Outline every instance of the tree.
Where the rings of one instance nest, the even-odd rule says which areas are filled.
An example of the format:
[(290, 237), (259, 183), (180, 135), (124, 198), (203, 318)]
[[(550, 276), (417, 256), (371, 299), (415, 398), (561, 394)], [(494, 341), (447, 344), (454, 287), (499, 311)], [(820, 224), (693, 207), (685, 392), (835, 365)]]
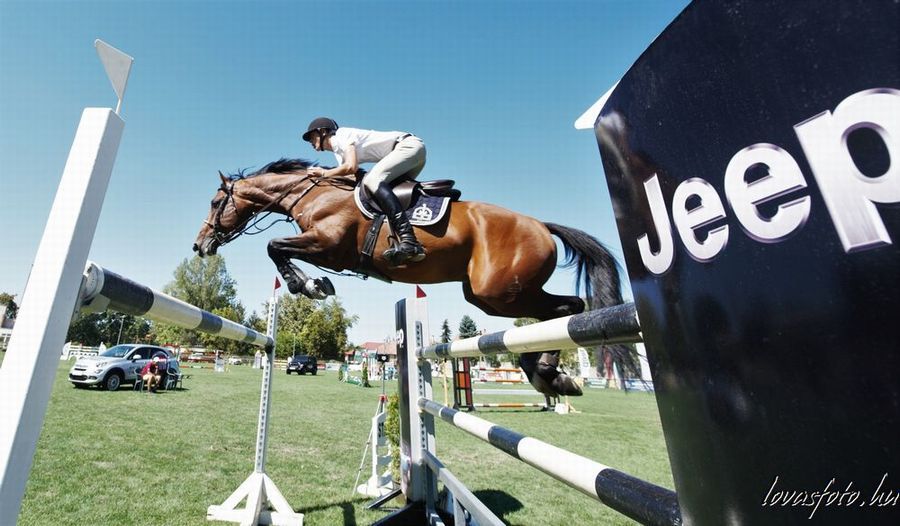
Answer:
[(190, 259), (184, 259), (174, 272), (174, 281), (169, 283), (162, 291), (200, 308), (211, 312), (216, 309), (237, 305), (235, 283), (228, 273), (224, 259), (219, 254), (202, 258), (195, 256)]
[(79, 343), (84, 345), (93, 346), (99, 345), (101, 338), (99, 326), (100, 318), (104, 313), (91, 313), (78, 316), (70, 325), (66, 337), (66, 341)]
[[(219, 254), (205, 258), (195, 257), (183, 260), (174, 271), (174, 280), (163, 288), (163, 292), (205, 310), (239, 323), (243, 323), (244, 308), (236, 298), (235, 282), (229, 275), (223, 258)], [(165, 324), (158, 323), (154, 325), (153, 336), (157, 341), (188, 346), (206, 346), (215, 347), (233, 352), (249, 350), (249, 345)]]
[(312, 353), (324, 359), (341, 359), (343, 352), (352, 346), (348, 343), (347, 331), (357, 320), (358, 316), (348, 316), (338, 299), (334, 298), (322, 302), (318, 309), (313, 311), (307, 320), (300, 334), (301, 339), (308, 349), (315, 349)]
[(301, 296), (284, 296), (281, 300), (276, 348), (276, 355), (280, 357), (289, 356), (295, 352), (299, 354), (309, 354), (322, 359), (341, 359), (342, 353), (350, 347), (347, 336), (347, 331), (357, 321), (358, 317), (348, 315), (339, 301), (335, 298), (320, 302)]
[[(302, 295), (295, 296), (285, 295), (279, 299), (279, 310), (278, 331), (276, 337), (276, 357), (287, 357), (295, 354), (309, 354), (318, 355), (305, 347), (305, 343), (301, 338), (301, 333), (307, 320), (316, 307), (314, 301)], [(262, 312), (267, 313), (268, 304), (264, 304)], [(263, 318), (261, 325), (265, 331), (266, 320)]]
[(87, 313), (81, 315), (71, 323), (67, 335), (67, 341), (77, 342), (89, 346), (97, 346), (101, 343), (111, 346), (117, 343), (167, 343), (156, 340), (151, 333), (151, 322), (131, 315), (112, 312), (103, 312), (101, 313)]
[(443, 322), (441, 329), (441, 343), (447, 343), (451, 341), (452, 334), (447, 318)]
[[(267, 320), (265, 316), (261, 316), (254, 310), (246, 320), (246, 325), (252, 329), (256, 330), (258, 332), (264, 333), (267, 329)], [(264, 308), (264, 314), (268, 306), (266, 304)]]
[(18, 305), (15, 301), (15, 295), (4, 292), (0, 294), (0, 306), (6, 306), (6, 318), (11, 319), (16, 318), (18, 309)]
[(460, 338), (467, 338), (479, 335), (477, 326), (474, 321), (468, 315), (464, 315), (461, 320), (459, 325), (458, 332)]

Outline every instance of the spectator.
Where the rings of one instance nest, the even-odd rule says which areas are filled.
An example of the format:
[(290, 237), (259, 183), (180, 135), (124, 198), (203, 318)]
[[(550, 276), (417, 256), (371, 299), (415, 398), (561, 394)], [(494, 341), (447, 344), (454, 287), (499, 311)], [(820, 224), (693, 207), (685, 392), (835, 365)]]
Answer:
[(159, 356), (154, 356), (152, 360), (145, 365), (141, 371), (141, 376), (144, 384), (149, 391), (156, 392), (161, 378), (160, 371), (159, 360)]

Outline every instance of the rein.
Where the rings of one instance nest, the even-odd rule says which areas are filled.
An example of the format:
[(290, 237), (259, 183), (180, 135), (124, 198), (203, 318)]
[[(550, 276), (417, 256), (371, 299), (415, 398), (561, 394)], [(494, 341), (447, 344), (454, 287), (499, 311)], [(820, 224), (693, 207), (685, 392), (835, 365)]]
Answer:
[[(233, 189), (235, 182), (219, 187), (227, 195), (220, 204), (217, 211), (214, 224), (207, 223), (214, 230), (214, 238), (221, 247), (244, 234), (251, 235), (256, 235), (264, 232), (279, 222), (290, 223), (294, 221), (290, 214), (290, 210), (300, 202), (307, 194), (324, 181), (334, 187), (341, 188), (341, 183), (350, 186), (348, 179), (340, 177), (329, 178), (306, 175), (290, 186), (276, 198), (257, 211), (252, 214), (229, 233), (224, 233), (221, 228), (221, 217), (230, 199), (233, 207), (238, 210), (234, 200), (234, 193)], [(256, 226), (272, 213), (271, 208), (280, 202), (297, 188), (301, 183), (311, 181), (310, 185), (302, 191), (298, 197), (287, 208), (287, 218), (275, 220), (264, 228)], [(250, 232), (251, 228), (256, 230)]]

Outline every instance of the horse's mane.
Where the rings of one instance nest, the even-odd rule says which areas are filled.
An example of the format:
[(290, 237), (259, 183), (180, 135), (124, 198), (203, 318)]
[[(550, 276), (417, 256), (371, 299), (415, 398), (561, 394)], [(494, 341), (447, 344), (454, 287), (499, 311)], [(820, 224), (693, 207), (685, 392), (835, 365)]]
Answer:
[(227, 176), (232, 181), (243, 179), (256, 176), (267, 173), (274, 173), (279, 174), (296, 172), (305, 170), (311, 166), (316, 166), (317, 163), (303, 159), (295, 159), (281, 158), (267, 164), (261, 168), (249, 174), (246, 173), (248, 169), (241, 169), (234, 173)]
[[(297, 159), (280, 158), (249, 174), (246, 173), (248, 169), (241, 169), (234, 173), (227, 176), (229, 180), (234, 181), (269, 173), (280, 174), (304, 171), (312, 166), (318, 166), (317, 162), (297, 158)], [(335, 180), (345, 180), (350, 183), (355, 184), (357, 180), (365, 175), (366, 171), (360, 168), (357, 173), (356, 177), (350, 176), (334, 177)], [(332, 168), (325, 166), (326, 169)]]

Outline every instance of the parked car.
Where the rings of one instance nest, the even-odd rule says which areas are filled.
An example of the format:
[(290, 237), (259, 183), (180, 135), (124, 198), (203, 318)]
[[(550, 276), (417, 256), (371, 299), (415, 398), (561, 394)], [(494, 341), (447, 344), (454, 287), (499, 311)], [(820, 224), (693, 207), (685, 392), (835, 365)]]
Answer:
[(230, 365), (241, 365), (244, 363), (242, 358), (240, 357), (232, 357), (228, 358), (227, 363)]
[(314, 356), (306, 355), (296, 355), (291, 357), (287, 366), (286, 372), (289, 374), (295, 372), (302, 375), (308, 372), (316, 376), (317, 372), (317, 361)]
[[(133, 384), (137, 381), (141, 370), (153, 357), (160, 357), (160, 374), (176, 374), (181, 373), (175, 356), (167, 349), (155, 346), (139, 344), (122, 344), (110, 348), (98, 356), (87, 356), (79, 358), (69, 370), (69, 380), (76, 388), (84, 388), (92, 386), (99, 386), (110, 391), (115, 391), (124, 383)], [(167, 383), (161, 382), (162, 387)]]

